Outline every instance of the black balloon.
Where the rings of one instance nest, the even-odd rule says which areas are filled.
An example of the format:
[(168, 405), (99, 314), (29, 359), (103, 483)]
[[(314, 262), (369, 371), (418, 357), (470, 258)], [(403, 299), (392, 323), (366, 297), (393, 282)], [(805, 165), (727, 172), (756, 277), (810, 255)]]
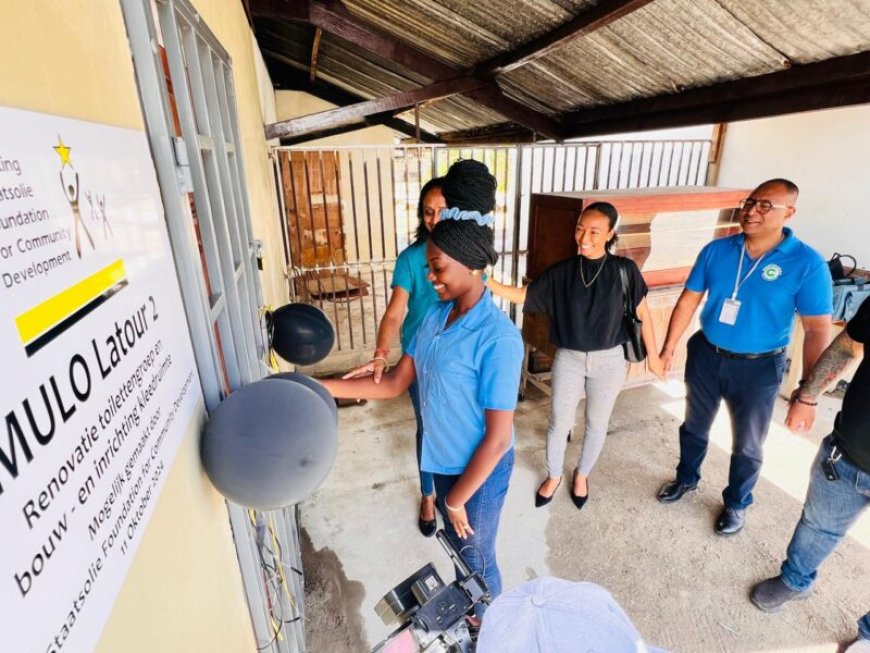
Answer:
[(300, 383), (316, 392), (324, 401), (330, 409), (333, 416), (337, 423), (338, 418), (336, 402), (324, 386), (314, 379), (298, 372), (286, 372), (272, 375), (265, 378), (270, 379), (289, 381)]
[(285, 361), (298, 365), (311, 365), (323, 360), (332, 349), (335, 339), (335, 332), (332, 324), (324, 312), (315, 306), (299, 303), (291, 303), (276, 309), (272, 314), (272, 347)]
[(257, 509), (273, 509), (297, 503), (319, 487), (333, 466), (337, 450), (337, 429), (334, 417), (328, 406), (315, 391), (298, 382), (274, 379), (264, 379), (240, 388), (224, 400), (212, 413), (203, 433), (201, 444), (201, 458), (208, 477), (221, 494), (237, 504)]

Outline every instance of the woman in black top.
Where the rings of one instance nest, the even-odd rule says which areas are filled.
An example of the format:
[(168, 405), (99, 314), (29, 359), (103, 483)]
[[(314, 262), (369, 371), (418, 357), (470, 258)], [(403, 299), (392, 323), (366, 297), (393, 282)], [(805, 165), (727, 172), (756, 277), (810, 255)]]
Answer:
[(524, 312), (542, 312), (550, 316), (550, 340), (558, 347), (552, 370), (551, 411), (547, 435), (547, 456), (548, 476), (536, 491), (535, 504), (539, 507), (550, 502), (561, 481), (567, 434), (573, 429), (576, 409), (582, 394), (586, 396), (584, 439), (581, 456), (573, 473), (571, 496), (578, 509), (583, 507), (589, 495), (587, 478), (601, 452), (613, 406), (624, 383), (627, 369), (622, 346), (628, 337), (623, 324), (623, 293), (619, 271), (621, 265), (625, 266), (634, 292), (633, 303), (642, 322), (642, 337), (648, 353), (647, 364), (650, 371), (662, 378), (664, 374), (645, 298), (647, 287), (636, 264), (632, 260), (610, 254), (610, 249), (616, 240), (615, 230), (618, 214), (612, 204), (596, 201), (580, 214), (575, 230), (578, 256), (555, 263), (530, 285), (520, 288), (501, 284), (490, 279), (488, 284), (493, 293), (515, 303), (524, 303)]

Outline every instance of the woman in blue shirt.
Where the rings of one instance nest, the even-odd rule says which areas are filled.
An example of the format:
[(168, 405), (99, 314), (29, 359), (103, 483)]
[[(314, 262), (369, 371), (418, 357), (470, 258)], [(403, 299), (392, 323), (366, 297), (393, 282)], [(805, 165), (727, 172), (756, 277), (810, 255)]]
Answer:
[(392, 398), (399, 395), (416, 379), (419, 384), (423, 426), (422, 469), (433, 474), (438, 506), (445, 518), (445, 531), (472, 570), (480, 574), (494, 597), (501, 592), (501, 579), (495, 556), (495, 538), (514, 460), (513, 420), (523, 351), (520, 333), (503, 312), (496, 307), (484, 285), (481, 271), (498, 260), (493, 247), (492, 212), (494, 206), (495, 180), (481, 162), (459, 161), (448, 170), (442, 190), (448, 205), (427, 244), (428, 278), (441, 301), (430, 309), (397, 366), (376, 384), (372, 376), (349, 380), (326, 380), (322, 383), (336, 397)]
[[(427, 182), (421, 189), (417, 208), (418, 224), (415, 241), (400, 253), (393, 273), (391, 297), (379, 327), (376, 342), (376, 348), (370, 361), (346, 374), (343, 378), (348, 379), (371, 375), (375, 384), (379, 383), (386, 369), (391, 346), (400, 330), (402, 353), (406, 351), (422, 320), (431, 306), (439, 300), (432, 284), (427, 280), (426, 243), (430, 233), (439, 220), (441, 211), (446, 205), (442, 191), (443, 178), (437, 177)], [(417, 467), (420, 478), (421, 503), (417, 526), (424, 536), (431, 537), (436, 532), (435, 491), (432, 474), (421, 469), (422, 441), (423, 428), (420, 407), (418, 382), (414, 380), (408, 389), (414, 410), (417, 425), (416, 436)]]

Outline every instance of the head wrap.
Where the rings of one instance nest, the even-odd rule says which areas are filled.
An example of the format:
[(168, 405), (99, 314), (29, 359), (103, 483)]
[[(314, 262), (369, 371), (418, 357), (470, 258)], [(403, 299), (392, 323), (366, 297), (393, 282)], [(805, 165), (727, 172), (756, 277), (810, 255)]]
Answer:
[(442, 210), (441, 218), (431, 233), (432, 242), (447, 255), (473, 270), (485, 268), (499, 260), (493, 244), (494, 236), (490, 225), (495, 221), (491, 213), (495, 205), (495, 192), (497, 183), (484, 164), (471, 160), (460, 160), (452, 165), (444, 179), (442, 191), (449, 209)]

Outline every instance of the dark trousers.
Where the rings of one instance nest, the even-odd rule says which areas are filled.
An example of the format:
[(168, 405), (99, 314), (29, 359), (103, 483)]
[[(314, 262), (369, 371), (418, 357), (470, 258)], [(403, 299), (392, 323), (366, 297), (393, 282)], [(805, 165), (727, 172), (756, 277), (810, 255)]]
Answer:
[(759, 477), (763, 458), (763, 444), (768, 432), (775, 400), (778, 394), (785, 365), (785, 354), (756, 359), (735, 359), (719, 354), (699, 331), (689, 339), (685, 379), (687, 393), (685, 421), (680, 428), (680, 460), (677, 470), (677, 479), (686, 484), (696, 484), (700, 479), (700, 467), (707, 453), (710, 429), (720, 404), (723, 399), (732, 421), (732, 451), (729, 473), (729, 484), (722, 493), (725, 507), (740, 509), (748, 507), (753, 501), (752, 491)]

